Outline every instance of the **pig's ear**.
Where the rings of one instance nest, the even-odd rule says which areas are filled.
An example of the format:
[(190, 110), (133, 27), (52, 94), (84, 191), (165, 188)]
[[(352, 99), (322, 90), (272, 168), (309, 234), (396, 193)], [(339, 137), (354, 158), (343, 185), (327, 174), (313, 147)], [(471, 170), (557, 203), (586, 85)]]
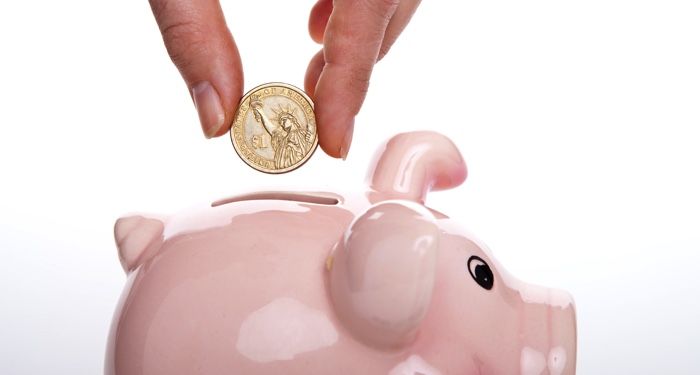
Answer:
[(162, 243), (163, 237), (164, 224), (162, 220), (156, 218), (137, 215), (119, 218), (115, 223), (114, 230), (115, 239), (119, 254), (120, 261), (124, 270), (128, 273), (132, 271), (155, 254)]
[(371, 190), (370, 195), (373, 201), (388, 199), (406, 199), (424, 204), (427, 191), (446, 189), (458, 186), (464, 181), (467, 175), (466, 165), (459, 151), (450, 139), (439, 133), (428, 131), (401, 133), (393, 137), (379, 151), (375, 159), (374, 165), (370, 170), (368, 178)]
[(434, 283), (439, 234), (433, 215), (423, 206), (407, 201), (384, 201), (373, 206), (353, 222), (330, 256), (327, 265), (330, 269), (330, 293), (336, 312), (348, 329), (359, 339), (368, 344), (381, 348), (395, 348), (404, 346), (412, 342), (430, 304)]

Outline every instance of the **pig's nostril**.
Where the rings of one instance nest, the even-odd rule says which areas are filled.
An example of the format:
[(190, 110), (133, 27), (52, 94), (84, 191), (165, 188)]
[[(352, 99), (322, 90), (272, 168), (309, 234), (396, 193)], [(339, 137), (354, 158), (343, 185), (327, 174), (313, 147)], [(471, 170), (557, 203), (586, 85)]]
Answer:
[(468, 260), (467, 265), (470, 273), (473, 279), (483, 288), (487, 290), (492, 289), (494, 282), (494, 278), (493, 273), (488, 265), (484, 260), (477, 256), (471, 256)]

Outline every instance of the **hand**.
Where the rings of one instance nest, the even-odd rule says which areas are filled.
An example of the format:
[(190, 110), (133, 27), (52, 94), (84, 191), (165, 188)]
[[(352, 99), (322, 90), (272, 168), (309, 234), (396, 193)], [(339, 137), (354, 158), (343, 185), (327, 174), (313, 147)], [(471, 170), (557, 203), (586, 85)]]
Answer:
[[(365, 96), (374, 64), (384, 56), (410, 19), (421, 0), (334, 0), (319, 0), (311, 12), (309, 23), (310, 34), (315, 41), (324, 43), (324, 48), (312, 58), (306, 73), (305, 89), (315, 100), (320, 146), (331, 156), (344, 158), (349, 150), (354, 124), (354, 117), (359, 111)], [(240, 56), (232, 35), (228, 29), (218, 0), (149, 0), (170, 57), (179, 70), (189, 89), (198, 112), (204, 134), (208, 137), (220, 136), (228, 131), (243, 90), (243, 75)]]
[(233, 120), (235, 110), (242, 96), (243, 84), (243, 75), (239, 51), (227, 26), (218, 0), (149, 0), (150, 4), (163, 37), (166, 48), (172, 60), (179, 70), (188, 87), (197, 110), (204, 134), (209, 138), (222, 135), (228, 131)]
[(309, 28), (312, 39), (323, 44), (323, 49), (312, 58), (306, 73), (305, 82), (305, 91), (314, 98), (320, 145), (331, 156), (345, 158), (348, 152), (352, 138), (355, 117), (360, 109), (368, 89), (370, 76), (375, 63), (385, 55), (408, 23), (421, 0), (318, 0), (310, 13)]

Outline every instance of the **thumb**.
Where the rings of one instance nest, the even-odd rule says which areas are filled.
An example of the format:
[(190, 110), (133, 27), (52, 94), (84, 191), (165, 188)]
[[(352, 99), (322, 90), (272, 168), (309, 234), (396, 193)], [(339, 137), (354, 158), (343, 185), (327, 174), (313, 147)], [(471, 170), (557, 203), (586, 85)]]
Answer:
[(227, 26), (218, 0), (150, 0), (150, 4), (162, 35), (167, 51), (187, 85), (198, 113), (203, 132), (208, 138), (224, 134), (230, 128), (236, 107), (242, 95), (243, 83), (243, 76), (240, 57), (237, 47)]
[(312, 82), (317, 78), (317, 83), (313, 91), (320, 146), (331, 156), (345, 158), (349, 149), (353, 133), (355, 117), (358, 113), (366, 96), (373, 67), (377, 60), (387, 27), (399, 4), (398, 0), (368, 0), (364, 1), (338, 0), (334, 3), (324, 34), (324, 44), (322, 52), (315, 57), (310, 64), (305, 81), (306, 86), (312, 86)]

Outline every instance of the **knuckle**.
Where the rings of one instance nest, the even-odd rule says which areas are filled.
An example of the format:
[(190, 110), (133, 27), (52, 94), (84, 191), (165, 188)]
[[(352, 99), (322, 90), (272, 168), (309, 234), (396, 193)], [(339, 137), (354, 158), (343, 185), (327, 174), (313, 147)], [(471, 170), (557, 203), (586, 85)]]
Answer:
[(372, 71), (372, 67), (359, 65), (360, 66), (354, 66), (348, 67), (348, 80), (350, 87), (351, 91), (357, 92), (363, 95), (367, 93), (369, 86), (370, 79)]
[(177, 6), (173, 0), (149, 0), (153, 14), (158, 24), (168, 54), (173, 62), (180, 71), (187, 70), (192, 61), (192, 57), (204, 52), (207, 44), (206, 31), (204, 26), (200, 23), (196, 22), (197, 16), (191, 7)]
[(202, 53), (206, 47), (206, 33), (199, 24), (191, 21), (177, 21), (163, 25), (161, 31), (166, 48), (171, 59), (176, 66), (181, 69), (186, 68), (190, 61), (190, 57)]

